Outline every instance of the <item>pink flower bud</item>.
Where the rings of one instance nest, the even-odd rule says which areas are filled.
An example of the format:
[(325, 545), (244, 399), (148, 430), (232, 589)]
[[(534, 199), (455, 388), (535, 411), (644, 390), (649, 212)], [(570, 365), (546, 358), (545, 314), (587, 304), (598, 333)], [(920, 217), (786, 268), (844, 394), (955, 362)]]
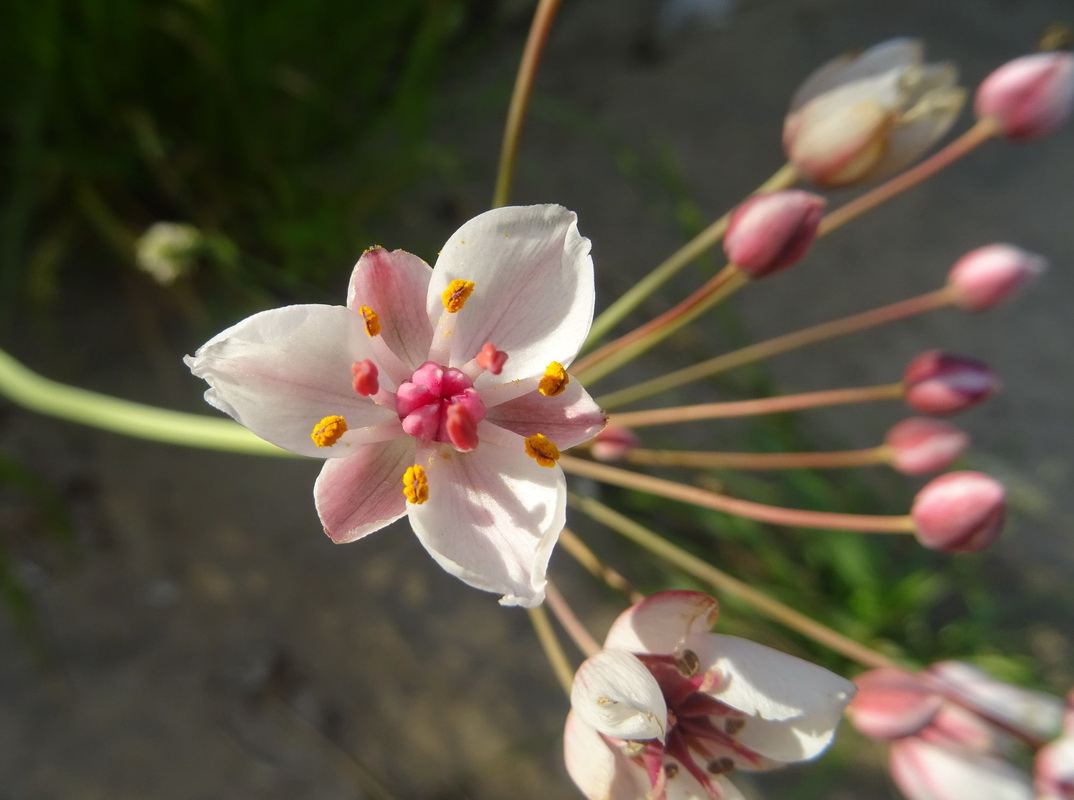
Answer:
[(958, 306), (965, 310), (977, 311), (988, 309), (1004, 301), (1016, 292), (1031, 279), (1043, 272), (1046, 262), (1044, 258), (1008, 244), (993, 244), (973, 250), (960, 258), (949, 272), (947, 282), (956, 292)]
[(1074, 737), (1067, 736), (1059, 739), (1045, 746), (1038, 751), (1034, 764), (1034, 783), (1038, 798), (1042, 800), (1074, 800)]
[(1068, 52), (1044, 52), (1018, 58), (1000, 67), (987, 77), (977, 90), (974, 109), (979, 118), (991, 118), (999, 122), (1001, 134), (1011, 140), (1031, 140), (1048, 135), (1063, 123), (1074, 108), (1074, 55)]
[(594, 458), (601, 461), (616, 461), (620, 459), (628, 452), (638, 446), (638, 439), (629, 428), (609, 426), (603, 429), (592, 441), (591, 453)]
[(991, 396), (1000, 387), (995, 375), (986, 364), (973, 359), (932, 349), (923, 353), (913, 359), (904, 371), (905, 400), (910, 407), (921, 413), (935, 415), (951, 414), (965, 410)]
[(789, 160), (803, 177), (822, 186), (841, 186), (879, 179), (895, 172), (918, 157), (950, 128), (964, 103), (965, 91), (956, 84), (957, 72), (951, 64), (924, 64), (922, 43), (909, 39), (891, 39), (859, 54), (840, 57), (819, 68), (797, 89), (784, 125), (783, 144)]
[(857, 694), (846, 709), (854, 726), (866, 736), (883, 739), (896, 739), (915, 734), (931, 722), (939, 710), (942, 703), (942, 697), (933, 691), (914, 674), (897, 669), (883, 668), (864, 673), (856, 678)]
[(899, 422), (889, 430), (884, 442), (890, 450), (891, 465), (896, 469), (906, 474), (914, 475), (939, 471), (946, 468), (968, 448), (970, 441), (969, 436), (954, 426), (938, 420), (923, 418), (911, 418)]
[(916, 527), (915, 535), (924, 546), (949, 552), (977, 552), (987, 547), (1000, 535), (1005, 515), (1005, 492), (1003, 486), (993, 479), (980, 473), (965, 471), (945, 474), (931, 481), (916, 496), (911, 509), (911, 517)]
[(729, 260), (753, 278), (759, 278), (788, 268), (800, 260), (813, 242), (826, 202), (818, 196), (798, 190), (788, 190), (753, 196), (737, 207), (732, 214), (724, 241), (724, 250)]

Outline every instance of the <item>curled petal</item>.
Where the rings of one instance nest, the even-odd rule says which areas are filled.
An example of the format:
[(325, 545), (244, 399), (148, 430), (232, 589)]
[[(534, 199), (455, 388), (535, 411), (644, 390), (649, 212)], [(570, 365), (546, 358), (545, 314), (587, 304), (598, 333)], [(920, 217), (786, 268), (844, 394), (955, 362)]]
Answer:
[(815, 757), (830, 744), (845, 708), (856, 691), (851, 682), (821, 667), (756, 643), (736, 637), (714, 634), (698, 634), (690, 637), (685, 644), (697, 654), (704, 669), (717, 671), (724, 679), (707, 694), (753, 718), (736, 735), (738, 741), (763, 756), (786, 762), (803, 760)]
[(460, 453), (448, 448), (437, 448), (426, 467), (429, 490), (428, 501), (410, 508), (410, 521), (422, 545), (445, 570), (478, 589), (503, 593), (502, 604), (534, 607), (543, 601), (548, 560), (565, 522), (566, 484), (561, 467), (539, 468), (520, 446), (516, 451), (483, 442), (472, 452)]
[(814, 98), (841, 85), (864, 80), (880, 78), (886, 75), (891, 76), (888, 81), (893, 84), (897, 81), (897, 75), (909, 65), (923, 62), (924, 51), (922, 43), (918, 40), (907, 38), (895, 38), (878, 44), (859, 54), (848, 54), (836, 58), (816, 70), (800, 85), (792, 99), (791, 112), (798, 109)]
[(320, 420), (332, 416), (342, 416), (351, 430), (391, 420), (396, 414), (355, 393), (351, 365), (371, 355), (364, 328), (358, 315), (341, 306), (295, 305), (257, 313), (215, 336), (184, 361), (195, 375), (210, 383), (204, 399), (267, 441), (296, 453), (324, 458), (348, 457), (353, 451), (342, 446), (318, 447), (311, 438), (311, 431)]
[(628, 759), (593, 728), (581, 720), (576, 712), (568, 712), (564, 733), (564, 757), (568, 773), (583, 795), (591, 800), (636, 800), (644, 796), (649, 787), (646, 775), (642, 768)]
[(909, 800), (964, 800), (971, 797), (980, 800), (1031, 800), (1033, 793), (1029, 777), (1005, 761), (986, 755), (928, 743), (917, 737), (912, 736), (892, 742), (890, 750), (890, 765), (892, 777)]
[(356, 312), (364, 305), (376, 311), (381, 327), (380, 335), (387, 347), (414, 370), (424, 362), (428, 354), (432, 337), (432, 325), (424, 305), (433, 268), (418, 257), (402, 250), (388, 251), (380, 247), (374, 247), (363, 253), (353, 270), (348, 289), (347, 307)]
[[(578, 382), (572, 380), (560, 394), (550, 397), (534, 391), (492, 407), (487, 406), (486, 421), (526, 437), (542, 432), (561, 449), (566, 449), (589, 440), (598, 434), (606, 425), (607, 417)], [(491, 392), (486, 392), (482, 394), (483, 401)]]
[(407, 509), (401, 481), (404, 472), (414, 461), (415, 443), (410, 437), (402, 437), (389, 441), (369, 444), (358, 447), (353, 455), (347, 458), (329, 460), (323, 467), (314, 487), (314, 496), (319, 517), (327, 535), (338, 543), (354, 541), (385, 526), (404, 515)]
[(642, 662), (632, 654), (624, 651), (605, 649), (584, 661), (576, 673), (571, 692), (571, 707), (580, 719), (601, 733), (621, 739), (634, 740), (657, 739), (663, 743), (666, 733), (667, 707), (659, 684)]
[(605, 641), (605, 647), (637, 653), (673, 654), (687, 637), (693, 634), (707, 635), (717, 620), (719, 607), (715, 599), (703, 593), (690, 591), (667, 591), (652, 595), (624, 611), (611, 626)]
[(495, 208), (468, 221), (443, 246), (430, 283), (426, 307), (431, 319), (437, 319), (443, 310), (441, 294), (453, 280), (474, 281), (475, 289), (453, 322), (449, 365), (460, 366), (473, 359), (487, 341), (510, 355), (500, 375), (483, 374), (477, 388), (540, 375), (551, 360), (567, 365), (573, 360), (588, 333), (592, 320), (594, 301), (593, 272), (589, 240), (579, 235), (575, 214), (558, 205)]

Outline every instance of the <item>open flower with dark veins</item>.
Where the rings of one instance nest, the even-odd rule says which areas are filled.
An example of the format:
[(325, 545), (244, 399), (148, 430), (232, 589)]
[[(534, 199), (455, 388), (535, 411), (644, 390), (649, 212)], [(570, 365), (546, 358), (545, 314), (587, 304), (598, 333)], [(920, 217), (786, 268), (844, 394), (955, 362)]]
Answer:
[(709, 632), (719, 612), (715, 598), (688, 590), (655, 594), (628, 609), (613, 623), (601, 652), (584, 661), (576, 674), (565, 732), (565, 761), (572, 779), (590, 800), (730, 800), (743, 797), (726, 777), (735, 769), (761, 770), (816, 757), (830, 744), (844, 709), (854, 693), (854, 684), (820, 667), (747, 640)]
[(266, 440), (295, 453), (327, 459), (313, 490), (324, 531), (337, 543), (356, 540), (407, 514), (420, 542), (443, 568), (476, 588), (504, 594), (501, 603), (534, 606), (543, 600), (547, 562), (565, 521), (565, 478), (557, 462), (559, 451), (593, 438), (605, 425), (605, 416), (567, 370), (589, 331), (595, 304), (590, 242), (578, 233), (575, 213), (556, 205), (497, 208), (468, 221), (445, 243), (434, 269), (413, 254), (374, 247), (364, 253), (352, 273), (346, 306), (294, 305), (258, 313), (217, 335), (185, 360), (194, 374), (211, 384), (205, 399)]

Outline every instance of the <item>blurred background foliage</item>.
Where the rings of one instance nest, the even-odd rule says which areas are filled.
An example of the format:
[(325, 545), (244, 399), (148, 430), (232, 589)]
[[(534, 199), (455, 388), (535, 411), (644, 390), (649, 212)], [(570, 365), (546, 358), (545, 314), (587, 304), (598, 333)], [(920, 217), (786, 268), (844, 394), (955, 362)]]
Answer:
[(451, 66), (463, 64), (493, 33), (496, 18), (486, 0), (407, 0), (344, 4), (323, 0), (234, 3), (211, 0), (45, 0), (2, 4), (0, 74), (7, 95), (0, 130), (0, 178), (5, 188), (0, 216), (1, 295), (47, 303), (54, 298), (71, 254), (109, 248), (120, 264), (133, 264), (136, 240), (150, 224), (165, 219), (193, 224), (205, 234), (203, 283), (220, 293), (286, 295), (338, 275), (339, 260), (372, 244), (376, 221), (391, 214), (395, 198), (416, 176), (443, 167), (448, 156), (430, 145), (431, 108), (449, 49)]

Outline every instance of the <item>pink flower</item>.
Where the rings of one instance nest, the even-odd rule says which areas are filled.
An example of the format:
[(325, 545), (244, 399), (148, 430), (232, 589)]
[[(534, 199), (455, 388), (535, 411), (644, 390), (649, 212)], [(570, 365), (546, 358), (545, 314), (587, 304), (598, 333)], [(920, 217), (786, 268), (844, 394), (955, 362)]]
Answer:
[(840, 186), (878, 179), (894, 173), (911, 162), (936, 142), (953, 124), (965, 100), (965, 91), (956, 85), (956, 69), (950, 64), (924, 64), (922, 43), (911, 39), (894, 39), (875, 46), (859, 54), (842, 56), (817, 69), (797, 90), (785, 121), (783, 139), (788, 158), (803, 177), (823, 186)]
[(1036, 139), (1046, 136), (1062, 125), (1074, 109), (1074, 55), (1068, 52), (1044, 52), (1021, 57), (1005, 64), (988, 76), (978, 89), (975, 98), (975, 110), (979, 118), (992, 118), (999, 124), (1001, 135), (1015, 141)]
[(1031, 800), (1033, 793), (1028, 775), (1001, 758), (952, 743), (936, 743), (917, 736), (912, 736), (892, 742), (890, 757), (891, 773), (898, 787), (908, 800)]
[(606, 800), (742, 798), (726, 776), (734, 769), (759, 770), (816, 757), (827, 748), (854, 689), (852, 683), (815, 665), (746, 640), (708, 632), (718, 615), (717, 600), (698, 592), (674, 591), (655, 594), (622, 613), (609, 632), (603, 650), (583, 663), (576, 674), (565, 732), (565, 761), (571, 777), (588, 798)]
[(605, 424), (604, 414), (565, 369), (576, 355), (591, 326), (594, 295), (590, 242), (578, 233), (575, 215), (560, 206), (496, 208), (467, 222), (445, 243), (434, 270), (413, 254), (374, 247), (362, 255), (352, 273), (346, 306), (296, 305), (258, 313), (214, 337), (186, 360), (194, 374), (210, 383), (205, 399), (263, 438), (293, 452), (327, 459), (314, 488), (317, 511), (327, 534), (336, 542), (349, 542), (374, 532), (406, 514), (423, 546), (443, 568), (476, 588), (504, 594), (501, 603), (533, 606), (542, 602), (548, 559), (564, 523), (566, 490), (558, 452), (592, 438)]

